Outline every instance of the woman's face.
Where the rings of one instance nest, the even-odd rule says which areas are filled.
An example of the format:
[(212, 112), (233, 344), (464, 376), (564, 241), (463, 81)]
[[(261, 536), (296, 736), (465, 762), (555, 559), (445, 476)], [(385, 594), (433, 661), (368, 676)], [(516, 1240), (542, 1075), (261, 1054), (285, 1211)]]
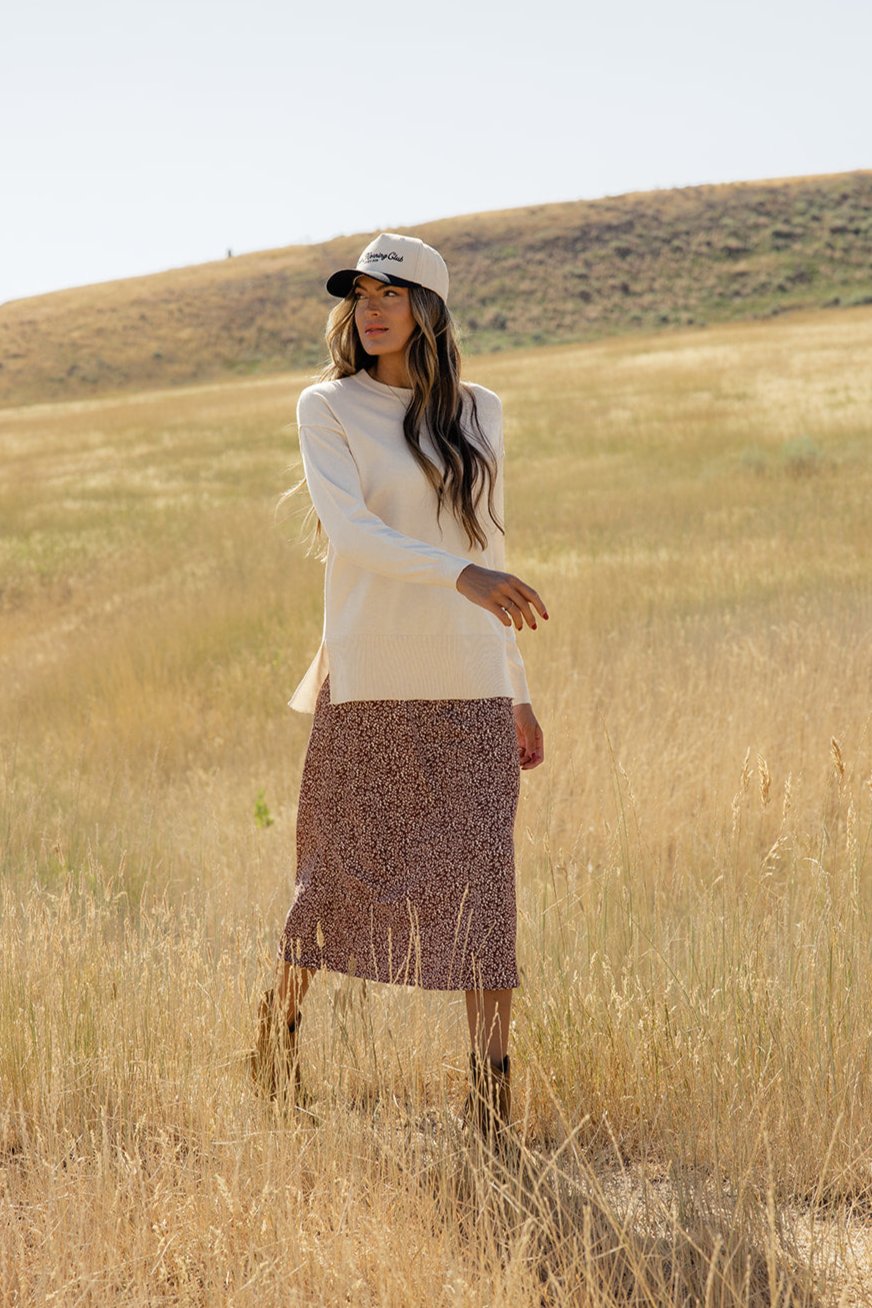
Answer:
[(378, 356), (384, 356), (396, 353), (401, 354), (416, 325), (411, 309), (408, 287), (386, 284), (364, 274), (358, 277), (353, 292), (355, 300), (355, 322), (359, 337), (367, 353)]

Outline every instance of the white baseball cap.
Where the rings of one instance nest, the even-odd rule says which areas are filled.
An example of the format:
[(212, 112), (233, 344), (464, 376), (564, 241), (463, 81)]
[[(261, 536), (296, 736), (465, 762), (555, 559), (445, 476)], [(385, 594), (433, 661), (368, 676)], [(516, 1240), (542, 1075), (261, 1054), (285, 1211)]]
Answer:
[(344, 297), (350, 292), (355, 278), (362, 273), (388, 284), (424, 286), (432, 290), (447, 303), (449, 283), (449, 276), (446, 262), (435, 249), (418, 238), (391, 233), (381, 233), (362, 251), (355, 268), (339, 270), (333, 273), (326, 283), (327, 292), (337, 297)]

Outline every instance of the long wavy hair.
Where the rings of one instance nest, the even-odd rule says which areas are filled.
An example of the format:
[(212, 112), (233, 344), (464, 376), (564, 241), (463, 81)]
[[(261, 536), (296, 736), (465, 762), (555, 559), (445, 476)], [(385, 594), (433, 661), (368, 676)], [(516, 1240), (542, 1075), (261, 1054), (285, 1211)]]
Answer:
[[(476, 542), (484, 550), (488, 540), (475, 511), (487, 483), (487, 509), (497, 529), (505, 532), (494, 513), (493, 494), (497, 471), (496, 454), (480, 423), (475, 394), (460, 378), (460, 353), (457, 327), (445, 301), (431, 289), (409, 283), (410, 310), (415, 322), (404, 352), (413, 392), (403, 419), (404, 438), (431, 485), (435, 494), (437, 522), (446, 503), (466, 532), (471, 549)], [(348, 294), (328, 314), (325, 337), (331, 360), (313, 380), (333, 380), (355, 374), (362, 368), (369, 368), (378, 358), (365, 350), (355, 324), (355, 278)], [(320, 550), (319, 557), (326, 557), (326, 542), (322, 542), (322, 526), (312, 505), (305, 517), (315, 516), (315, 529), (307, 553)], [(443, 464), (441, 468), (422, 450), (420, 432), (424, 421)], [(469, 401), (471, 424), (477, 436), (474, 440), (461, 425), (464, 397)], [(281, 496), (279, 505), (306, 485), (305, 476)]]

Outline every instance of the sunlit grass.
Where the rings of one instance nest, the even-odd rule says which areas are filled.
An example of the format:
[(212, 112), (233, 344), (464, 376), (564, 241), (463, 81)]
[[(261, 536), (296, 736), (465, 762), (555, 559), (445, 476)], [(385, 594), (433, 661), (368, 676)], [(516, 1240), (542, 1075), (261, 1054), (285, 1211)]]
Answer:
[(546, 744), (546, 766), (524, 775), (517, 827), (520, 986), (513, 1005), (513, 1082), (528, 1145), (526, 1181), (474, 1159), (453, 1117), (466, 1088), (464, 997), (402, 990), (326, 974), (306, 997), (305, 1068), (319, 1120), (284, 1124), (249, 1095), (241, 1062), (292, 886), (296, 795), (310, 721), (285, 707), (320, 638), (322, 570), (297, 541), (301, 511), (273, 517), (278, 494), (298, 477), (292, 417), (301, 376), (2, 413), (0, 695), (3, 898), (0, 932), (0, 1078), (3, 1088), (0, 1297), (22, 1301), (454, 1303), (622, 1303), (679, 1304), (683, 1290), (712, 1305), (781, 1302), (775, 1286), (792, 1269), (797, 1303), (872, 1274), (862, 1241), (872, 1198), (870, 1093), (872, 766), (868, 562), (872, 313), (857, 311), (477, 360), (469, 375), (502, 394), (508, 423), (508, 566), (541, 590), (552, 619), (519, 635)]

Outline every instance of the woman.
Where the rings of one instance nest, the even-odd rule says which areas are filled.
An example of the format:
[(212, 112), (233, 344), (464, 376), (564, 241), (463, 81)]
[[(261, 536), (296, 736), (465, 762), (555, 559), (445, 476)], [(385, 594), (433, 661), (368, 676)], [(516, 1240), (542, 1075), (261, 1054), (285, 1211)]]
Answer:
[[(512, 989), (516, 988), (514, 827), (520, 774), (544, 761), (543, 734), (532, 708), (515, 630), (548, 616), (537, 590), (504, 568), (502, 407), (498, 396), (480, 385), (461, 383), (454, 323), (447, 306), (448, 271), (441, 254), (416, 238), (383, 232), (363, 250), (355, 268), (335, 271), (325, 288), (342, 301), (330, 314), (326, 336), (333, 364), (299, 396), (297, 415), (305, 481), (326, 542), (324, 629), (320, 647), (288, 704), (314, 716), (303, 771), (298, 809), (296, 891), (279, 944), (276, 985), (261, 1000), (258, 1039), (251, 1063), (258, 1084), (275, 1096), (280, 1084), (301, 1097), (297, 1041), (303, 997), (319, 966), (385, 982), (466, 991), (472, 1083), (464, 1108), (467, 1120), (502, 1137), (510, 1112), (509, 1029)], [(486, 485), (488, 515), (475, 509)]]

